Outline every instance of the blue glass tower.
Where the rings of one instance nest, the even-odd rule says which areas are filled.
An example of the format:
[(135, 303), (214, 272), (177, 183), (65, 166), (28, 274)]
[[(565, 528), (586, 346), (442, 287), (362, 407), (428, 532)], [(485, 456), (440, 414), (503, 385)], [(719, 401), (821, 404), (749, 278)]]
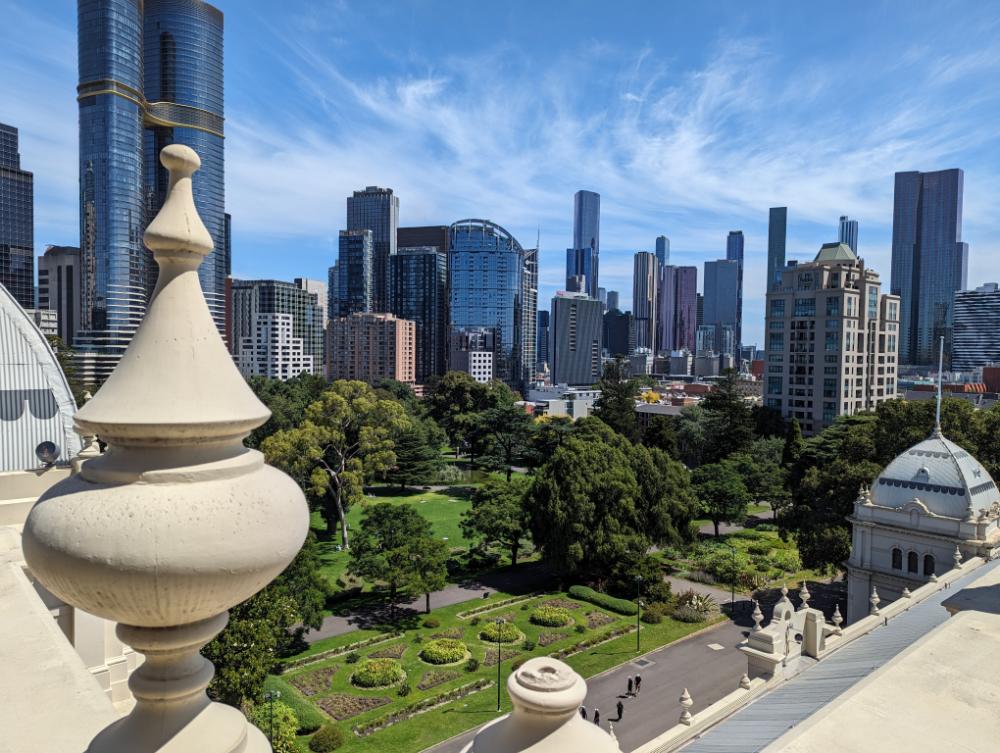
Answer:
[(600, 194), (591, 191), (581, 190), (574, 194), (573, 248), (567, 250), (567, 265), (566, 276), (568, 281), (581, 276), (584, 282), (580, 290), (593, 298), (598, 298), (599, 275)]
[(737, 343), (730, 342), (732, 338), (727, 335), (728, 330), (738, 341), (738, 291), (740, 279), (740, 265), (735, 259), (704, 262), (704, 283), (703, 326), (714, 328), (714, 348), (719, 352), (735, 356)]
[(447, 269), (448, 263), (446, 250), (435, 246), (400, 247), (390, 259), (391, 268), (390, 281), (392, 313), (401, 318), (415, 322), (416, 334), (415, 378), (418, 383), (423, 384), (431, 377), (444, 375), (446, 368), (447, 342)]
[(669, 265), (670, 249), (670, 241), (668, 237), (662, 235), (655, 238), (655, 253), (659, 266), (661, 267)]
[(331, 318), (338, 316), (344, 317), (356, 313), (369, 313), (373, 311), (373, 248), (372, 233), (369, 229), (358, 231), (339, 231), (339, 256), (335, 268), (338, 274), (337, 288), (338, 302), (335, 310), (331, 310), (329, 314)]
[(782, 271), (785, 265), (787, 230), (787, 207), (774, 207), (769, 209), (767, 271), (766, 293), (780, 285)]
[(0, 122), (0, 282), (14, 297), (23, 308), (34, 308), (33, 174), (21, 169), (17, 129)]
[(738, 230), (729, 232), (727, 239), (727, 252), (726, 259), (738, 262), (738, 279), (736, 296), (735, 340), (735, 355), (738, 363), (742, 339), (743, 285), (744, 265), (744, 236), (742, 231)]
[(858, 240), (859, 224), (857, 220), (853, 220), (846, 216), (840, 216), (839, 221), (839, 242), (848, 245), (856, 255), (858, 251)]

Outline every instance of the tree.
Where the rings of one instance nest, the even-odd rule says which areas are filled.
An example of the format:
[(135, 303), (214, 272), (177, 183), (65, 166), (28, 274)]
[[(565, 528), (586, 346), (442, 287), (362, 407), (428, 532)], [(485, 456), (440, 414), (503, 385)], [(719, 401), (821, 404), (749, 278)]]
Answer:
[(702, 461), (708, 463), (716, 463), (733, 453), (745, 450), (752, 440), (754, 424), (750, 406), (746, 399), (746, 389), (735, 371), (727, 370), (722, 378), (701, 403), (706, 419), (705, 443)]
[(517, 559), (523, 540), (529, 536), (529, 523), (525, 503), (525, 497), (531, 485), (530, 480), (522, 477), (505, 480), (492, 478), (475, 491), (472, 497), (472, 506), (463, 516), (461, 527), (466, 538), (480, 540), (484, 546), (497, 546), (509, 551), (513, 565), (517, 565)]
[(422, 407), (411, 386), (407, 384), (391, 378), (383, 378), (373, 385), (376, 392), (381, 398), (395, 400), (403, 406), (409, 415), (414, 416), (422, 415)]
[(279, 431), (292, 429), (300, 425), (304, 419), (306, 408), (318, 399), (321, 394), (328, 388), (328, 382), (321, 376), (304, 372), (286, 381), (258, 376), (251, 377), (248, 382), (255, 395), (271, 410), (271, 416), (266, 423), (254, 430), (246, 440), (247, 447), (259, 448), (264, 439)]
[(269, 461), (289, 473), (320, 507), (329, 533), (340, 525), (343, 547), (349, 548), (349, 536), (346, 521), (346, 509), (362, 500), (365, 481), (395, 466), (394, 439), (411, 424), (401, 405), (393, 400), (379, 398), (368, 384), (357, 381), (337, 381), (306, 409), (304, 423), (296, 428), (278, 432), (263, 442), (262, 449)]
[(444, 563), (447, 558), (446, 547), (442, 558), (441, 551), (445, 544), (435, 537), (430, 523), (412, 506), (380, 503), (368, 507), (363, 514), (360, 527), (351, 550), (349, 569), (352, 574), (374, 582), (385, 583), (389, 589), (391, 604), (395, 604), (398, 591), (403, 588), (416, 588), (421, 590), (445, 577)]
[(648, 447), (660, 449), (665, 452), (673, 458), (678, 458), (678, 437), (676, 417), (672, 416), (654, 415), (642, 433), (642, 443)]
[(736, 464), (731, 460), (724, 460), (717, 463), (711, 463), (696, 469), (693, 475), (693, 481), (695, 492), (702, 504), (702, 512), (713, 522), (715, 535), (719, 537), (719, 526), (721, 522), (742, 522), (746, 517), (750, 496)]
[(513, 463), (526, 452), (533, 427), (532, 419), (525, 411), (523, 407), (512, 402), (502, 404), (487, 410), (483, 413), (482, 430), (489, 441), (489, 448), (486, 454), (486, 461), (490, 467), (505, 471), (507, 480), (510, 481)]
[(677, 424), (677, 446), (679, 459), (690, 468), (696, 468), (704, 462), (707, 440), (706, 436), (708, 421), (704, 409), (699, 405), (693, 405), (682, 408)]
[(430, 599), (430, 593), (443, 589), (447, 584), (447, 563), (449, 555), (449, 550), (444, 540), (431, 536), (422, 536), (413, 540), (410, 545), (412, 568), (407, 586), (412, 591), (418, 593), (422, 592), (425, 596), (425, 611), (429, 614), (431, 610)]
[(74, 357), (74, 352), (60, 337), (49, 335), (47, 339), (56, 357), (58, 363), (65, 376), (75, 403), (75, 407), (81, 407), (84, 403), (88, 392), (96, 392), (96, 386), (83, 384), (79, 378)]
[(782, 457), (786, 442), (779, 437), (758, 439), (753, 441), (747, 451), (729, 456), (743, 479), (751, 501), (769, 503), (777, 518), (778, 512), (787, 509), (789, 496), (786, 486), (787, 471), (782, 464)]
[(428, 413), (446, 433), (455, 450), (457, 456), (470, 428), (470, 418), (484, 406), (486, 388), (474, 380), (467, 372), (449, 371), (438, 382), (434, 389), (427, 397), (426, 402)]
[(638, 386), (635, 381), (627, 377), (627, 366), (623, 358), (619, 357), (605, 364), (602, 378), (597, 385), (601, 393), (594, 406), (593, 414), (621, 435), (632, 441), (638, 439), (638, 430), (635, 407), (635, 398)]
[(571, 435), (575, 429), (573, 420), (567, 416), (561, 416), (543, 415), (535, 421), (535, 429), (530, 438), (528, 457), (528, 461), (531, 466), (536, 468), (544, 464), (567, 437)]
[(273, 753), (297, 753), (296, 737), (299, 726), (299, 721), (293, 709), (282, 701), (271, 701), (253, 706), (250, 715), (250, 721), (267, 736), (270, 741)]
[(434, 481), (442, 464), (439, 448), (429, 438), (429, 430), (425, 421), (413, 421), (409, 427), (401, 432), (394, 445), (396, 463), (389, 475), (402, 487)]

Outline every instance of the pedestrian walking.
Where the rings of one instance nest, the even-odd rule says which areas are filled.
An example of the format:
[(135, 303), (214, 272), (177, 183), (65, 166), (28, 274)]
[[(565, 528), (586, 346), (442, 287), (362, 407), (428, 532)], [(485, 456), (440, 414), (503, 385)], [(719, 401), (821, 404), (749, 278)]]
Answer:
[(637, 674), (635, 677), (634, 682), (635, 693), (636, 697), (639, 694), (641, 686), (641, 676)]
[(600, 713), (598, 708), (594, 708), (593, 721), (595, 725), (600, 725)]
[(585, 706), (581, 706), (580, 709), (581, 716), (585, 721), (588, 717), (587, 716), (587, 710)]
[(629, 675), (627, 682), (627, 696), (632, 696), (633, 692), (633, 678)]
[(617, 710), (618, 716), (617, 718), (619, 722), (623, 718), (624, 705), (620, 698), (617, 702)]

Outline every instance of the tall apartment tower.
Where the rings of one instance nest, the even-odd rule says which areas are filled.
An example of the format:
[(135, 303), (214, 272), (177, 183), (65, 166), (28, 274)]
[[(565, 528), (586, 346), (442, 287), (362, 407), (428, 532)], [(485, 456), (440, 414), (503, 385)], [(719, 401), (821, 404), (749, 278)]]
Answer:
[(780, 282), (782, 272), (785, 266), (787, 231), (787, 207), (774, 207), (769, 209), (768, 235), (767, 276), (767, 291), (774, 289)]
[(415, 379), (418, 384), (426, 383), (432, 376), (441, 376), (446, 372), (448, 311), (447, 304), (447, 251), (437, 246), (418, 246), (414, 247), (398, 247), (396, 254), (390, 258), (390, 296), (392, 313), (401, 319), (412, 321), (415, 326)]
[(735, 354), (738, 362), (739, 350), (742, 344), (743, 285), (744, 269), (744, 236), (741, 230), (729, 232), (727, 239), (727, 260), (738, 262), (738, 276), (735, 329), (736, 347)]
[(620, 311), (620, 296), (618, 291), (612, 290), (607, 290), (607, 311), (619, 309)]
[(79, 313), (80, 289), (80, 248), (64, 246), (49, 246), (43, 255), (38, 258), (38, 308), (55, 311), (57, 315), (57, 334), (67, 347), (74, 341)]
[(661, 267), (670, 264), (670, 239), (663, 234), (655, 239), (655, 252), (658, 262)]
[(679, 266), (667, 265), (660, 268), (660, 282), (657, 294), (657, 331), (656, 352), (667, 355), (676, 350), (685, 349), (695, 352), (696, 343), (697, 313), (697, 268), (690, 266)]
[(573, 247), (567, 250), (566, 280), (572, 280), (578, 277), (583, 277), (583, 284), (580, 291), (594, 298), (598, 298), (599, 276), (599, 239), (600, 217), (600, 194), (591, 191), (579, 190), (574, 196)]
[(656, 327), (656, 334), (654, 348), (654, 353), (669, 355), (674, 347), (675, 315), (676, 309), (676, 267), (669, 265), (660, 265), (658, 256), (658, 277)]
[(635, 323), (636, 337), (636, 347), (652, 351), (655, 345), (658, 277), (658, 263), (654, 253), (639, 251), (634, 256), (633, 285), (633, 307), (632, 311)]
[(635, 353), (636, 344), (636, 336), (634, 319), (631, 313), (622, 312), (616, 307), (604, 314), (603, 321), (603, 350), (610, 358), (621, 357), (628, 359)]
[(987, 283), (973, 290), (956, 292), (955, 297), (953, 334), (951, 360), (951, 368), (960, 371), (970, 371), (987, 365), (1000, 363), (1000, 286), (996, 283)]
[(846, 216), (840, 216), (839, 221), (839, 242), (849, 246), (854, 253), (858, 254), (858, 240), (859, 224), (857, 220), (853, 220)]
[(766, 323), (766, 366), (764, 396), (765, 406), (780, 410), (785, 419), (797, 418), (804, 434), (815, 434), (829, 426), (837, 416), (872, 410), (880, 403), (896, 396), (900, 299), (894, 295), (881, 293), (880, 277), (843, 243), (823, 244), (814, 261), (785, 269), (780, 286), (767, 294)]
[(372, 243), (372, 311), (385, 312), (390, 311), (389, 289), (390, 257), (396, 253), (399, 209), (399, 199), (390, 188), (382, 188), (375, 186), (368, 186), (364, 190), (354, 191), (352, 196), (347, 198), (347, 231), (370, 230)]
[(537, 315), (536, 340), (537, 344), (536, 349), (536, 354), (537, 370), (541, 370), (543, 364), (549, 364), (550, 360), (549, 348), (550, 326), (550, 312), (547, 310), (538, 310)]
[(589, 297), (584, 293), (559, 292), (552, 300), (550, 333), (551, 377), (553, 384), (592, 385), (601, 377), (601, 348), (603, 324), (601, 303), (598, 299)]
[(333, 318), (339, 316), (340, 306), (339, 271), (339, 261), (332, 266), (328, 268), (327, 277), (327, 298), (326, 315), (328, 320)]
[[(698, 350), (709, 349), (726, 356), (736, 357), (739, 335), (739, 306), (740, 262), (734, 259), (704, 262), (704, 274), (702, 327), (712, 327), (710, 347), (698, 346)], [(703, 344), (708, 346), (707, 342), (703, 334)]]
[(372, 231), (367, 230), (357, 230), (339, 231), (339, 254), (336, 269), (338, 274), (337, 289), (337, 311), (329, 314), (331, 319), (337, 316), (346, 316), (356, 313), (368, 313), (374, 311), (374, 261)]
[(0, 282), (23, 308), (32, 310), (35, 306), (34, 276), (33, 177), (32, 173), (21, 169), (19, 149), (18, 130), (11, 126), (0, 123)]
[(945, 337), (946, 367), (952, 351), (953, 304), (956, 292), (967, 289), (968, 245), (961, 240), (964, 173), (960, 168), (934, 172), (900, 172), (895, 174), (892, 251), (890, 289), (901, 298), (900, 343), (899, 360), (904, 365), (936, 366), (939, 337)]
[(373, 383), (385, 379), (392, 379), (409, 384), (415, 383), (416, 328), (414, 323), (385, 313), (358, 313), (331, 321), (328, 333), (330, 359), (327, 372), (328, 379), (358, 380)]

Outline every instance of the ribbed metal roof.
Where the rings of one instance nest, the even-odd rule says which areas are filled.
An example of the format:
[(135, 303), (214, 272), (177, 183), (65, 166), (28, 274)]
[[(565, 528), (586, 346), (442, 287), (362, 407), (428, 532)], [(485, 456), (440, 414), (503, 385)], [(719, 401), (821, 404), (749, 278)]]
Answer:
[(37, 468), (40, 464), (35, 454), (36, 446), (45, 441), (53, 442), (60, 448), (59, 463), (66, 462), (81, 450), (81, 439), (72, 426), (76, 408), (68, 383), (46, 338), (5, 287), (0, 284), (0, 471), (17, 471)]

